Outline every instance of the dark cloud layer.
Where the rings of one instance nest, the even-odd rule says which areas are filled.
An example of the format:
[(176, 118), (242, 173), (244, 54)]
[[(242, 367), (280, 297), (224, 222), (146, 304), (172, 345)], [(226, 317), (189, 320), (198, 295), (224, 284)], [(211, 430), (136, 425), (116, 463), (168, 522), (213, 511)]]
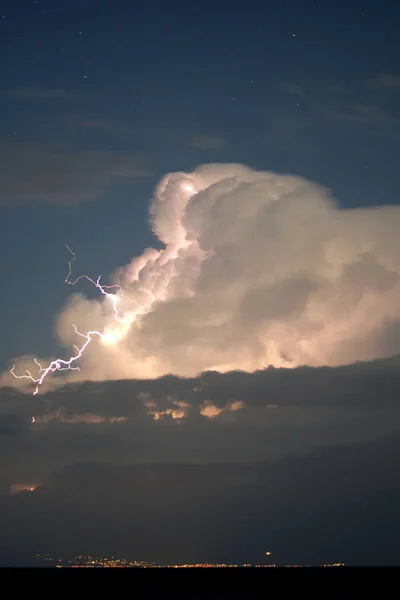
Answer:
[(153, 380), (133, 380), (70, 384), (43, 395), (33, 396), (3, 387), (0, 396), (0, 453), (8, 458), (0, 467), (0, 475), (11, 483), (40, 482), (52, 471), (76, 461), (143, 462), (154, 461), (193, 462), (253, 461), (274, 459), (298, 453), (304, 453), (321, 446), (373, 439), (397, 430), (400, 422), (400, 413), (397, 400), (400, 392), (399, 358), (334, 368), (267, 369), (250, 374), (242, 372), (225, 373), (207, 372), (196, 378), (188, 379), (169, 376)]

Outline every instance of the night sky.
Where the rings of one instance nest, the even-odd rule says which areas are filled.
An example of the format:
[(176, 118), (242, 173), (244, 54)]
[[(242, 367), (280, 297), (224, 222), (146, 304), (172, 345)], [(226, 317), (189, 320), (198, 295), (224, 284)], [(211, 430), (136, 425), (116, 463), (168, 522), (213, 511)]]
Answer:
[[(303, 234), (297, 237), (296, 220), (257, 219), (251, 234), (234, 229), (250, 203), (248, 192), (225, 191), (240, 208), (203, 214), (202, 247), (225, 259), (204, 269), (191, 297), (196, 298), (223, 274), (225, 291), (242, 281), (250, 308), (239, 302), (236, 322), (230, 333), (207, 338), (222, 360), (206, 363), (207, 343), (191, 346), (189, 328), (204, 322), (201, 302), (172, 310), (173, 300), (155, 305), (137, 336), (126, 342), (132, 357), (161, 361), (142, 376), (140, 369), (98, 367), (91, 353), (81, 378), (33, 397), (30, 389), (16, 390), (4, 375), (0, 392), (0, 451), (8, 464), (0, 468), (0, 501), (10, 518), (0, 561), (18, 563), (37, 552), (117, 552), (169, 561), (168, 549), (157, 538), (150, 513), (144, 519), (147, 541), (143, 548), (117, 536), (122, 521), (108, 526), (100, 543), (96, 537), (94, 516), (74, 547), (66, 533), (80, 515), (82, 480), (93, 497), (110, 482), (97, 511), (106, 510), (114, 489), (121, 516), (129, 513), (129, 503), (144, 481), (138, 504), (145, 506), (166, 487), (172, 512), (198, 531), (198, 545), (190, 546), (183, 529), (166, 533), (179, 540), (171, 550), (171, 560), (259, 560), (272, 543), (281, 562), (341, 560), (372, 565), (377, 557), (354, 538), (370, 527), (384, 563), (399, 563), (400, 553), (389, 544), (389, 520), (372, 527), (373, 511), (387, 511), (398, 534), (400, 485), (393, 455), (400, 448), (398, 407), (400, 339), (399, 272), (400, 106), (400, 5), (390, 0), (300, 0), (172, 2), (116, 0), (2, 0), (0, 18), (0, 50), (3, 58), (0, 87), (0, 276), (0, 372), (5, 373), (24, 355), (65, 359), (76, 340), (68, 339), (62, 315), (70, 316), (76, 292), (97, 303), (99, 291), (84, 278), (75, 289), (65, 284), (71, 257), (66, 245), (76, 254), (72, 272), (124, 286), (113, 274), (149, 247), (162, 250), (169, 242), (148, 207), (157, 186), (168, 172), (211, 174), (196, 167), (210, 163), (241, 164), (257, 171), (303, 178), (291, 194), (334, 198), (335, 207), (326, 213), (313, 204)], [(332, 347), (311, 337), (310, 359), (300, 355), (289, 333), (280, 338), (279, 361), (254, 359), (256, 348), (226, 359), (226, 346), (239, 344), (263, 322), (262, 302), (275, 307), (267, 318), (292, 326), (300, 305), (281, 308), (288, 296), (316, 302), (327, 331), (348, 310), (350, 321), (331, 332)], [(279, 238), (283, 266), (299, 253), (305, 262), (289, 273), (289, 267), (272, 265), (271, 253), (265, 250), (265, 270), (285, 287), (256, 299), (248, 281), (265, 281), (249, 267), (259, 259), (244, 258), (232, 245), (236, 240), (263, 259), (258, 240)], [(307, 265), (320, 250), (302, 250), (320, 231), (325, 250), (334, 238), (335, 265), (343, 265), (343, 293), (333, 308), (319, 283), (327, 272)], [(208, 476), (191, 473), (190, 511), (179, 494), (186, 477), (182, 463), (222, 464)], [(62, 498), (64, 518), (50, 549), (37, 532), (57, 521), (55, 511), (46, 525), (41, 519)], [(172, 463), (167, 473), (136, 473), (137, 463)], [(335, 465), (335, 447), (338, 453), (337, 485), (325, 481), (321, 464)], [(200, 531), (220, 525), (220, 545), (213, 550)], [(43, 484), (32, 494), (8, 495), (10, 484)], [(291, 502), (285, 503), (285, 479), (304, 516), (296, 525)], [(233, 461), (250, 462), (249, 473), (222, 466)], [(298, 318), (296, 342), (313, 328)], [(262, 510), (268, 511), (285, 524), (282, 531), (271, 525)], [(359, 475), (352, 492), (343, 492), (348, 484), (352, 466)], [(83, 333), (93, 326), (89, 317), (76, 312)], [(358, 303), (375, 291), (387, 295), (365, 306)], [(231, 511), (226, 511), (224, 496), (235, 489)], [(221, 295), (214, 293), (205, 309), (214, 310)], [(248, 501), (254, 504), (254, 516), (246, 522)], [(195, 270), (188, 261), (179, 281)], [(305, 492), (301, 486), (292, 473), (303, 473)], [(313, 486), (321, 490), (321, 504), (316, 503)], [(62, 333), (56, 334), (56, 318), (61, 318)], [(364, 249), (356, 256), (350, 241)], [(261, 406), (268, 406), (268, 417), (260, 416)], [(169, 219), (172, 203), (160, 217)], [(344, 514), (341, 538), (338, 513)], [(153, 509), (164, 519), (156, 500)], [(265, 489), (273, 485), (272, 501)], [(237, 525), (228, 535), (230, 519)]]

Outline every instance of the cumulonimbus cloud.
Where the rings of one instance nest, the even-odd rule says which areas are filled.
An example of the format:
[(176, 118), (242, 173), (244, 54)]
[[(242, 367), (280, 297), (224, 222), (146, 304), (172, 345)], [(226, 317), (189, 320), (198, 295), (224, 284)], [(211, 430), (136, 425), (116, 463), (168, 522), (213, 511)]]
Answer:
[[(227, 371), (237, 369), (251, 372), (269, 365), (280, 367), (338, 365), (390, 356), (400, 352), (400, 207), (395, 206), (349, 209), (341, 209), (327, 190), (300, 177), (256, 171), (239, 164), (206, 164), (189, 173), (175, 173), (165, 176), (156, 189), (150, 208), (153, 232), (164, 245), (162, 250), (148, 249), (114, 274), (112, 282), (122, 286), (116, 297), (120, 320), (115, 322), (112, 301), (105, 295), (93, 301), (78, 293), (71, 296), (58, 316), (57, 331), (62, 345), (69, 348), (82, 343), (72, 324), (81, 332), (98, 329), (104, 335), (93, 338), (80, 361), (80, 371), (64, 372), (57, 378), (47, 377), (47, 386), (71, 381), (156, 377), (170, 373), (186, 377), (208, 370)], [(17, 360), (16, 373), (36, 368), (28, 356)], [(22, 386), (30, 382), (5, 374), (0, 381), (4, 384)]]

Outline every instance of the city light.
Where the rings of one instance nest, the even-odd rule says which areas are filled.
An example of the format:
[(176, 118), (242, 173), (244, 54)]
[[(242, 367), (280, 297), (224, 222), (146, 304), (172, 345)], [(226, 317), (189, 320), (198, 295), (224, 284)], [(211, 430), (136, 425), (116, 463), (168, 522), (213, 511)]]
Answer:
[(313, 567), (340, 567), (345, 565), (340, 562), (319, 565), (289, 564), (259, 564), (245, 563), (241, 564), (227, 563), (193, 563), (171, 564), (158, 564), (154, 562), (141, 560), (132, 560), (124, 558), (108, 557), (97, 559), (89, 555), (85, 556), (79, 555), (71, 559), (54, 558), (50, 554), (46, 554), (41, 558), (48, 562), (53, 562), (56, 568), (165, 568), (184, 568), (252, 568), (290, 568)]

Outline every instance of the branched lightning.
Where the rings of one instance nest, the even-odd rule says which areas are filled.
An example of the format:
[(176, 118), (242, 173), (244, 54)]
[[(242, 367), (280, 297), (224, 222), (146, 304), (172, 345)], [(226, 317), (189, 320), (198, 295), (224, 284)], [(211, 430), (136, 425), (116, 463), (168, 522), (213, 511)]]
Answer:
[(36, 386), (33, 395), (37, 395), (40, 387), (49, 373), (53, 373), (57, 371), (74, 370), (80, 370), (78, 366), (72, 366), (74, 362), (81, 358), (86, 348), (92, 340), (93, 335), (102, 337), (102, 333), (97, 331), (88, 331), (85, 335), (78, 331), (75, 325), (73, 325), (75, 332), (86, 339), (85, 342), (79, 350), (76, 345), (75, 347), (78, 350), (76, 355), (67, 360), (59, 359), (55, 359), (49, 364), (47, 368), (43, 368), (37, 359), (35, 357), (34, 362), (38, 365), (40, 377), (36, 379), (33, 377), (31, 372), (27, 369), (26, 371), (27, 375), (16, 375), (14, 371), (16, 365), (12, 366), (11, 372), (16, 379), (29, 379), (36, 384)]
[(75, 253), (66, 245), (67, 249), (71, 254), (73, 258), (68, 262), (69, 267), (69, 271), (65, 281), (68, 285), (76, 285), (78, 281), (82, 279), (86, 279), (96, 287), (97, 287), (102, 294), (110, 298), (112, 302), (113, 306), (115, 319), (120, 322), (119, 313), (117, 307), (118, 295), (109, 293), (104, 289), (117, 289), (120, 293), (123, 298), (127, 300), (136, 304), (140, 308), (144, 309), (144, 307), (132, 299), (125, 296), (123, 293), (121, 286), (117, 284), (113, 285), (100, 285), (100, 280), (103, 275), (99, 275), (96, 281), (95, 281), (85, 274), (78, 277), (73, 281), (69, 280), (72, 274), (72, 264), (76, 259)]
[[(35, 378), (30, 371), (26, 368), (26, 374), (18, 376), (15, 372), (15, 364), (10, 371), (13, 376), (18, 379), (28, 379), (36, 384), (33, 395), (37, 395), (40, 387), (48, 375), (57, 371), (80, 370), (79, 366), (73, 364), (81, 358), (85, 350), (95, 336), (106, 339), (105, 335), (99, 331), (95, 330), (88, 331), (86, 334), (80, 332), (75, 325), (72, 325), (76, 334), (84, 338), (86, 340), (80, 348), (74, 344), (73, 346), (76, 351), (75, 355), (66, 360), (60, 358), (53, 360), (45, 369), (35, 357), (34, 362), (37, 366), (39, 370), (39, 377)], [(65, 281), (68, 285), (75, 285), (80, 279), (86, 279), (96, 287), (98, 288), (101, 293), (111, 299), (113, 307), (115, 320), (124, 325), (121, 320), (117, 306), (118, 296), (114, 293), (107, 292), (106, 289), (117, 289), (122, 297), (129, 301), (134, 303), (139, 307), (144, 309), (144, 307), (132, 299), (125, 296), (120, 285), (100, 285), (101, 274), (96, 281), (85, 275), (81, 275), (73, 281), (69, 280), (72, 274), (72, 264), (76, 258), (74, 252), (66, 245), (73, 258), (68, 263), (69, 271)]]

